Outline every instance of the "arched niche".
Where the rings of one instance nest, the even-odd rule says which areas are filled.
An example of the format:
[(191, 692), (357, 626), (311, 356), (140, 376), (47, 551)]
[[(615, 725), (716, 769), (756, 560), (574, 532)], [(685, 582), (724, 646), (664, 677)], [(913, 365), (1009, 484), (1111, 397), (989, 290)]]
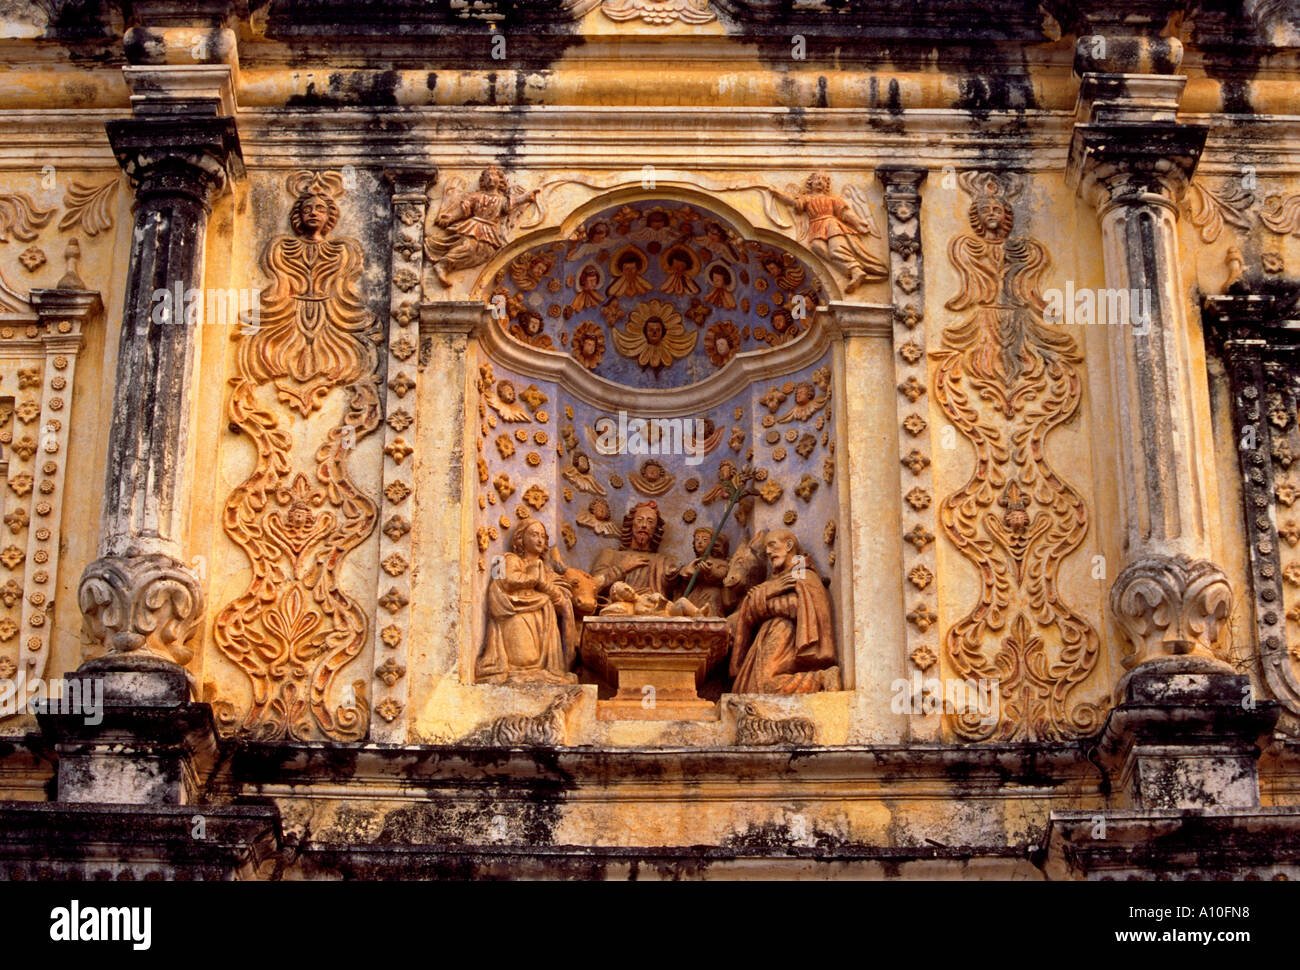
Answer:
[[(589, 204), (557, 233), (523, 239), (486, 269), (473, 290), (493, 311), (470, 344), (473, 380), (468, 435), (476, 442), (472, 539), (475, 564), (463, 679), (471, 682), (485, 624), (483, 605), (494, 558), (508, 551), (511, 532), (526, 518), (540, 518), (566, 564), (588, 570), (600, 550), (617, 546), (624, 515), (639, 502), (655, 501), (665, 524), (660, 550), (689, 563), (695, 530), (717, 527), (727, 502), (719, 481), (752, 461), (760, 494), (733, 513), (720, 531), (729, 554), (765, 529), (791, 529), (829, 591), (845, 689), (853, 685), (846, 562), (837, 553), (838, 522), (846, 518), (847, 500), (838, 455), (842, 424), (842, 359), (828, 302), (838, 295), (832, 277), (798, 244), (753, 229), (726, 207), (699, 198), (664, 195), (651, 198), (610, 197)], [(714, 694), (731, 686), (725, 668), (710, 686)]]

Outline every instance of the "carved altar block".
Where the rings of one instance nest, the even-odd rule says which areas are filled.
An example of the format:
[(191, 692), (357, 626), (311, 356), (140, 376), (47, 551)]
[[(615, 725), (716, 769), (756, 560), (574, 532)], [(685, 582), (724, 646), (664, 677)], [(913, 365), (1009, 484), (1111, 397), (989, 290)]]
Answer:
[(602, 720), (634, 719), (641, 720), (718, 720), (717, 705), (699, 697), (697, 690), (713, 667), (725, 657), (730, 643), (726, 619), (646, 616), (585, 617), (579, 651), (585, 664), (619, 690), (612, 700), (598, 702), (598, 717)]

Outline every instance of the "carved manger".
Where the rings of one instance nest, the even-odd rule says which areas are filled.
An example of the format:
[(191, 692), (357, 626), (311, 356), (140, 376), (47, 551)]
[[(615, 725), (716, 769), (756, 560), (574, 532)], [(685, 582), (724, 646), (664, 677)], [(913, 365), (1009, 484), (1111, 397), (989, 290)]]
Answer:
[(618, 689), (614, 698), (598, 703), (598, 717), (603, 720), (626, 719), (655, 720), (716, 720), (719, 716), (717, 705), (700, 697), (698, 691), (711, 670), (726, 657), (729, 647), (729, 629), (724, 617), (592, 616), (584, 618), (579, 651), (586, 666)]

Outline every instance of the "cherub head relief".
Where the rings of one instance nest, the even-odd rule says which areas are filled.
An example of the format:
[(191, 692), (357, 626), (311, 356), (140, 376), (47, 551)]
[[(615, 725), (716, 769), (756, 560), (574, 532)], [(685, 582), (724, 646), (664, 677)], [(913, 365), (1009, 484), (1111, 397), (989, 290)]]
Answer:
[(296, 198), (289, 216), (290, 224), (295, 234), (309, 241), (323, 240), (334, 228), (340, 218), (340, 210), (336, 200), (343, 194), (343, 181), (340, 173), (333, 171), (316, 172), (300, 171), (288, 177), (286, 184), (287, 191)]

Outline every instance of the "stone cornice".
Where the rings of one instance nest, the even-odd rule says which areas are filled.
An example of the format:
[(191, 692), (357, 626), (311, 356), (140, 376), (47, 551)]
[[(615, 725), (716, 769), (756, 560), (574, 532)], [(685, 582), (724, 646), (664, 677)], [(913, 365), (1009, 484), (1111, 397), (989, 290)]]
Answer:
[(223, 190), (228, 180), (243, 178), (244, 166), (234, 119), (227, 117), (197, 117), (187, 116), (153, 116), (109, 121), (107, 127), (109, 139), (119, 163), (136, 188), (138, 196), (158, 192), (182, 192), (194, 195), (204, 201)]

